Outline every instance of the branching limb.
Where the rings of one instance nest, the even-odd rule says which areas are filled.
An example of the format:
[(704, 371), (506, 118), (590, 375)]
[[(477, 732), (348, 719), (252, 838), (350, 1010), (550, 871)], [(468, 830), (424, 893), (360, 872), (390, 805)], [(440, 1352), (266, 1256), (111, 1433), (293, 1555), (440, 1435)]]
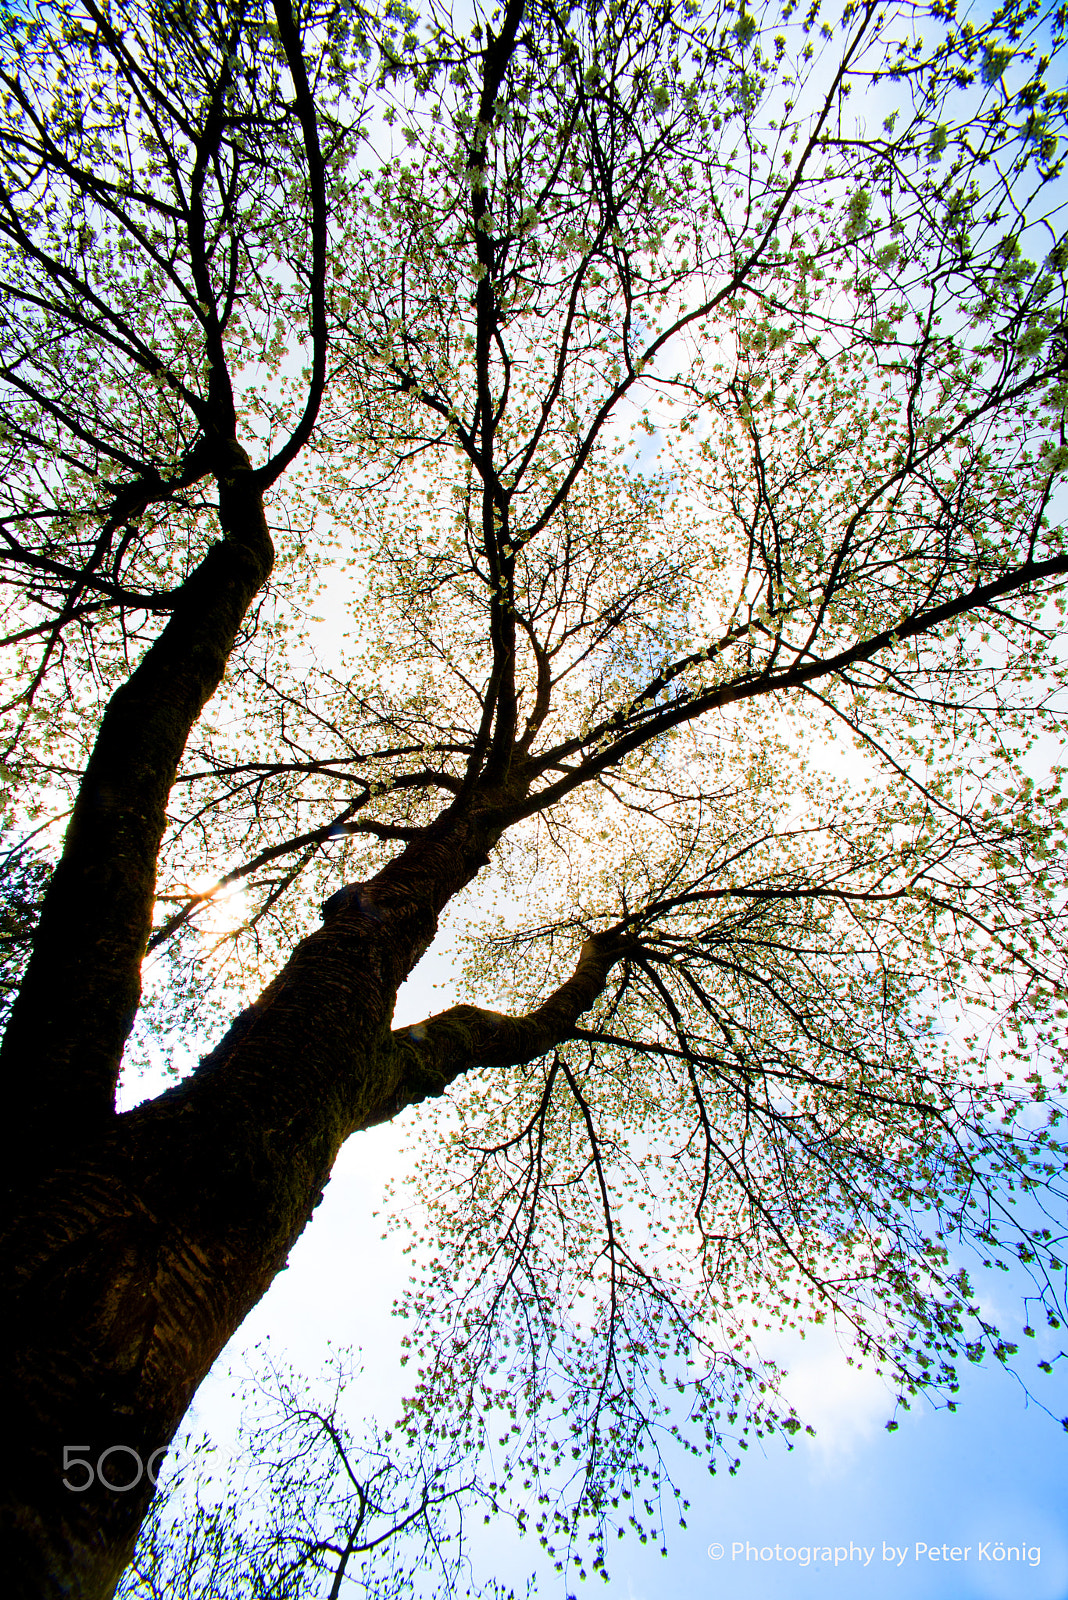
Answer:
[(625, 955), (628, 944), (613, 931), (585, 939), (573, 974), (529, 1014), (516, 1017), (474, 1006), (458, 1005), (421, 1023), (393, 1032), (394, 1050), (402, 1063), (397, 1087), (368, 1123), (391, 1119), (404, 1106), (441, 1093), (457, 1077), (475, 1067), (519, 1065), (536, 1059), (570, 1036), (577, 1018), (598, 1000), (612, 967)]

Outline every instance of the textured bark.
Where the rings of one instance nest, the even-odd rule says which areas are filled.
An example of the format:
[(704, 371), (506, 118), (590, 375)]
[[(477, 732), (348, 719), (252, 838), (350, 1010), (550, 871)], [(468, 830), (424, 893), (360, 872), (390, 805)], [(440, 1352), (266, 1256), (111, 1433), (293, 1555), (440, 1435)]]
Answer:
[(577, 1018), (591, 1006), (603, 989), (607, 975), (626, 948), (625, 940), (608, 933), (584, 941), (575, 972), (536, 1009), (519, 1018), (471, 1005), (460, 1005), (394, 1033), (394, 1051), (400, 1063), (396, 1088), (374, 1112), (373, 1121), (389, 1120), (405, 1107), (441, 1093), (457, 1076), (475, 1066), (486, 1067), (519, 1065), (537, 1059), (572, 1034)]
[(0, 1055), (9, 1129), (18, 1133), (17, 1161), (31, 1150), (37, 1160), (90, 1126), (103, 1127), (112, 1109), (120, 1058), (140, 998), (140, 966), (151, 927), (158, 853), (164, 830), (167, 798), (190, 730), (219, 684), (248, 606), (269, 575), (274, 555), (260, 496), (244, 453), (232, 443), (219, 476), (222, 541), (214, 545), (180, 590), (174, 610), (162, 633), (108, 704), (66, 834), (63, 852), (45, 898), (31, 960), (7, 1026)]
[[(87, 1131), (47, 1172), (22, 1189), (0, 1243), (0, 1276), (12, 1308), (0, 1354), (11, 1397), (2, 1472), (3, 1559), (9, 1593), (32, 1600), (63, 1595), (93, 1600), (110, 1595), (131, 1551), (149, 1496), (146, 1482), (125, 1495), (94, 1485), (82, 1494), (64, 1487), (63, 1446), (76, 1446), (92, 1462), (116, 1444), (147, 1460), (171, 1439), (210, 1364), (276, 1275), (314, 1209), (344, 1138), (441, 1087), (469, 1066), (527, 1060), (551, 1047), (595, 998), (621, 949), (605, 939), (586, 941), (575, 974), (529, 1017), (515, 1018), (461, 1006), (414, 1029), (389, 1028), (397, 989), (434, 935), (438, 910), (478, 869), (495, 826), (482, 818), (454, 814), (448, 827), (412, 846), (375, 879), (344, 892), (321, 927), (299, 944), (287, 965), (188, 1080), (152, 1102)], [(108, 1463), (116, 1479), (135, 1458), (117, 1452)]]

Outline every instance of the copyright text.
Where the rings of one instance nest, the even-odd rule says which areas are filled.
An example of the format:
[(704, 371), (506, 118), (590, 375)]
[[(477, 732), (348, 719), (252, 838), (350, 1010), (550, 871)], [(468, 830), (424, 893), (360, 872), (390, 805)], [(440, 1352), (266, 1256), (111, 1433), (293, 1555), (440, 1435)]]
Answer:
[[(1014, 1562), (1034, 1567), (1041, 1564), (1041, 1547), (1024, 1544), (1007, 1544), (999, 1539), (970, 1545), (933, 1544), (922, 1541), (900, 1546), (882, 1541), (880, 1550), (878, 1545), (867, 1546), (851, 1543), (847, 1546), (754, 1545), (745, 1541), (734, 1541), (729, 1547), (730, 1561), (794, 1563), (798, 1566), (856, 1564), (864, 1568), (879, 1560), (900, 1567), (909, 1562)], [(718, 1542), (708, 1545), (708, 1558), (717, 1562), (727, 1554), (728, 1547)]]

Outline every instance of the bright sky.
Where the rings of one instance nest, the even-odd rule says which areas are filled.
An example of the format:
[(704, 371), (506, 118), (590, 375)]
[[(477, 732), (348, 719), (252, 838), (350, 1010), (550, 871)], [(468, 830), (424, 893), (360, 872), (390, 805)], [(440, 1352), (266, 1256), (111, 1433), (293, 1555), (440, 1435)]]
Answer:
[[(1068, 1600), (1068, 1433), (1028, 1399), (1013, 1377), (999, 1369), (967, 1369), (956, 1416), (919, 1403), (887, 1433), (893, 1401), (877, 1378), (849, 1367), (831, 1332), (816, 1330), (781, 1356), (789, 1371), (785, 1395), (817, 1430), (814, 1440), (801, 1433), (791, 1453), (780, 1443), (751, 1447), (738, 1475), (710, 1477), (702, 1463), (680, 1457), (674, 1479), (691, 1503), (686, 1531), (669, 1525), (667, 1558), (627, 1537), (609, 1553), (610, 1581), (562, 1582), (531, 1537), (523, 1543), (501, 1527), (475, 1528), (471, 1553), (477, 1579), (496, 1577), (523, 1594), (528, 1573), (538, 1570), (540, 1594), (562, 1600), (566, 1592), (605, 1594), (612, 1600), (670, 1600), (679, 1595), (736, 1600)], [(190, 1420), (223, 1442), (237, 1423), (233, 1390), (256, 1346), (268, 1341), (274, 1358), (314, 1377), (327, 1357), (328, 1345), (358, 1348), (363, 1367), (352, 1415), (365, 1403), (383, 1427), (392, 1423), (411, 1378), (397, 1363), (402, 1328), (390, 1313), (411, 1268), (398, 1239), (381, 1239), (383, 1188), (404, 1169), (412, 1119), (353, 1136), (341, 1154), (322, 1204), (292, 1254), (290, 1264), (243, 1326), (200, 1391)], [(453, 1003), (448, 941), (441, 941), (400, 996), (397, 1021), (413, 1021)], [(1036, 1350), (1024, 1348), (1020, 1365), (1043, 1398), (1059, 1384), (1060, 1401), (1047, 1399), (1056, 1417), (1068, 1412), (1068, 1373), (1045, 1379), (1035, 1368)], [(350, 597), (341, 587), (320, 599), (328, 637), (342, 632), (338, 618)], [(864, 107), (873, 123), (885, 109), (883, 92)], [(654, 458), (657, 440), (641, 454)], [(221, 926), (234, 912), (222, 906)], [(131, 1098), (150, 1090), (142, 1081)]]
[[(710, 1477), (702, 1464), (682, 1459), (676, 1480), (691, 1503), (686, 1531), (669, 1526), (667, 1559), (627, 1537), (610, 1552), (610, 1583), (572, 1578), (566, 1590), (531, 1538), (522, 1542), (496, 1528), (474, 1530), (472, 1550), (476, 1578), (500, 1578), (523, 1594), (528, 1573), (538, 1568), (540, 1595), (562, 1600), (567, 1591), (619, 1600), (668, 1600), (677, 1595), (748, 1600), (1068, 1600), (1068, 1434), (1036, 1406), (1029, 1406), (1020, 1385), (1002, 1370), (966, 1369), (957, 1415), (918, 1403), (892, 1435), (884, 1429), (892, 1407), (878, 1379), (849, 1369), (831, 1334), (794, 1346), (787, 1395), (817, 1430), (815, 1440), (799, 1434), (795, 1450), (751, 1448), (737, 1476)], [(383, 1186), (402, 1166), (409, 1119), (396, 1124), (352, 1137), (342, 1153), (323, 1203), (267, 1296), (248, 1319), (198, 1396), (194, 1418), (222, 1439), (234, 1424), (233, 1377), (243, 1370), (245, 1353), (267, 1338), (274, 1356), (313, 1376), (327, 1357), (327, 1341), (361, 1347), (364, 1373), (356, 1391), (388, 1427), (406, 1384), (396, 1358), (401, 1329), (389, 1312), (410, 1267), (397, 1242), (380, 1239)], [(450, 1004), (448, 944), (426, 960), (400, 997), (398, 1021), (414, 1020)], [(1046, 1378), (1034, 1371), (1036, 1352), (1028, 1343), (1019, 1360), (1057, 1416), (1068, 1411), (1068, 1375)], [(997, 1559), (1001, 1549), (1021, 1551), (1020, 1558)], [(1000, 1285), (1008, 1306), (1012, 1286)]]

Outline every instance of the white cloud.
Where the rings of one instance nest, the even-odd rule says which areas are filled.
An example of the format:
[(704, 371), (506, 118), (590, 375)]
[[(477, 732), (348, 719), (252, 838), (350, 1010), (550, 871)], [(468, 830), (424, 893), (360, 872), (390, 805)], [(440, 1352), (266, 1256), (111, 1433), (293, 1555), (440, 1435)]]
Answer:
[(893, 1397), (882, 1379), (871, 1369), (850, 1364), (832, 1329), (814, 1329), (788, 1353), (779, 1353), (777, 1357), (788, 1369), (782, 1388), (783, 1396), (794, 1406), (802, 1422), (815, 1428), (816, 1439), (801, 1435), (814, 1461), (827, 1470), (844, 1469), (860, 1447), (879, 1432), (893, 1413)]

